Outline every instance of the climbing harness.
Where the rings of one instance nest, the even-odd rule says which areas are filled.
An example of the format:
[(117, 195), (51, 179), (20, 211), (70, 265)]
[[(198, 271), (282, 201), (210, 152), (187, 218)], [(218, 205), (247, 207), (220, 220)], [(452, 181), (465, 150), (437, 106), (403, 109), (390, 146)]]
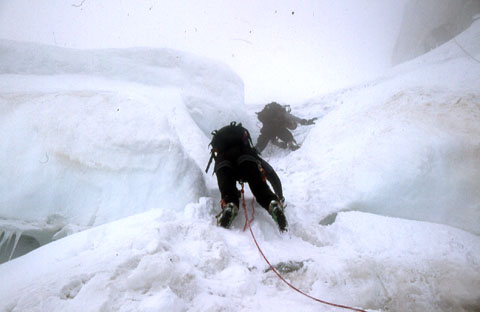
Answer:
[[(361, 312), (366, 312), (365, 310), (329, 302), (316, 298), (300, 290), (286, 280), (281, 275), (273, 266), (269, 261), (264, 254), (257, 241), (251, 227), (251, 224), (254, 218), (254, 211), (253, 209), (251, 221), (248, 216), (244, 194), (244, 187), (242, 182), (241, 184), (242, 204), (246, 221), (244, 227), (243, 231), (245, 231), (247, 226), (248, 226), (250, 232), (256, 246), (262, 256), (271, 269), (278, 277), (282, 281), (294, 290), (299, 293), (311, 299), (324, 304), (340, 308), (347, 309), (354, 311)], [(252, 207), (254, 207), (254, 201), (252, 201)]]

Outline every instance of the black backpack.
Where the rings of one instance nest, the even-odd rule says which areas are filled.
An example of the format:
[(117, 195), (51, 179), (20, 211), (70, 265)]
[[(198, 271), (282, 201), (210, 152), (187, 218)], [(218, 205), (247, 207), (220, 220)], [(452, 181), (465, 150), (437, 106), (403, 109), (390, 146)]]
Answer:
[(237, 124), (234, 120), (230, 124), (218, 130), (215, 130), (211, 133), (213, 136), (212, 140), (209, 145), (213, 147), (214, 152), (221, 153), (230, 148), (238, 145), (247, 147), (251, 147), (253, 146), (251, 138), (248, 130), (243, 127), (241, 123)]
[(289, 111), (283, 106), (275, 102), (274, 102), (267, 104), (262, 110), (262, 111), (256, 113), (257, 115), (258, 120), (259, 120), (263, 123), (269, 122), (277, 120), (283, 120), (285, 113)]
[(218, 130), (215, 130), (211, 133), (213, 137), (209, 145), (212, 147), (211, 152), (211, 156), (207, 166), (206, 171), (207, 173), (213, 159), (215, 158), (215, 154), (221, 153), (227, 150), (232, 147), (237, 146), (243, 146), (251, 149), (257, 152), (253, 146), (252, 140), (248, 130), (243, 127), (241, 123), (237, 124), (234, 120), (230, 124)]
[[(213, 136), (212, 140), (208, 146), (212, 146), (210, 158), (205, 172), (207, 173), (210, 167), (212, 160), (216, 157), (215, 154), (221, 153), (233, 146), (242, 145), (253, 150), (259, 156), (258, 152), (254, 147), (248, 130), (243, 127), (241, 123), (237, 123), (233, 120), (230, 124), (218, 130), (215, 130), (211, 133)], [(272, 167), (264, 160), (258, 156), (261, 166), (264, 170), (265, 178), (271, 183), (275, 193), (282, 202), (284, 201), (282, 186), (280, 179)]]

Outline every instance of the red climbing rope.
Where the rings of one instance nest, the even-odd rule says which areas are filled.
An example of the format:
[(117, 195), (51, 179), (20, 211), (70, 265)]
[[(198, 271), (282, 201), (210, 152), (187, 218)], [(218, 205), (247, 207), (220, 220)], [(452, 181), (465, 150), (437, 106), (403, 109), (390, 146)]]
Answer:
[[(252, 198), (252, 203), (251, 201), (252, 209), (252, 219), (250, 220), (246, 219), (243, 230), (245, 233), (245, 231), (248, 225), (249, 227), (252, 221), (253, 223), (255, 211), (254, 201), (256, 200), (253, 198)], [(246, 206), (244, 194), (244, 185), (245, 184), (241, 183), (241, 184), (242, 204), (244, 208), (244, 210)]]
[[(321, 303), (332, 306), (359, 312), (367, 312), (364, 310), (347, 306), (333, 303), (322, 300), (314, 297), (300, 290), (294, 286), (289, 282), (283, 278), (280, 274), (272, 265), (266, 257), (260, 247), (251, 228), (251, 222), (254, 220), (249, 220), (244, 197), (244, 193), (243, 182), (241, 185), (242, 203), (246, 221), (244, 227), (244, 232), (248, 224), (249, 230), (254, 241), (259, 251), (270, 268), (279, 278), (281, 280), (290, 287), (299, 293), (309, 298)], [(254, 202), (252, 200), (252, 208)]]

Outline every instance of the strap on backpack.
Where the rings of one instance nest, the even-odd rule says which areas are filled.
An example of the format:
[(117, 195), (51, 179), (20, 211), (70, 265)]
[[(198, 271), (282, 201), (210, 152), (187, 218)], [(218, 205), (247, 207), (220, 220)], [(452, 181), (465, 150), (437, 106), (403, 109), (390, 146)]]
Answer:
[(208, 171), (214, 158), (215, 158), (215, 153), (213, 147), (211, 150), (211, 155), (206, 168), (205, 173), (208, 173)]

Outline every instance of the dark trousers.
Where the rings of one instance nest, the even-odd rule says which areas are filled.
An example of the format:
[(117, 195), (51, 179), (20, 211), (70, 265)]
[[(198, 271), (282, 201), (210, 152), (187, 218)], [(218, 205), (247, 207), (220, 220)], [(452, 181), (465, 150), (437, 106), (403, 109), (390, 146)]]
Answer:
[(260, 153), (264, 150), (267, 145), (269, 141), (274, 141), (277, 137), (281, 140), (286, 143), (290, 143), (295, 141), (293, 136), (291, 132), (287, 128), (275, 125), (273, 126), (266, 126), (264, 125), (261, 129), (260, 134), (257, 140), (256, 148)]
[(240, 193), (236, 186), (236, 182), (239, 181), (247, 182), (258, 203), (263, 207), (268, 210), (269, 203), (273, 200), (278, 200), (277, 196), (272, 191), (264, 179), (258, 165), (258, 161), (255, 161), (254, 157), (249, 155), (250, 157), (243, 155), (238, 157), (227, 159), (217, 159), (216, 166), (217, 167), (216, 172), (217, 180), (222, 199), (226, 203), (234, 202), (239, 208), (239, 201)]

